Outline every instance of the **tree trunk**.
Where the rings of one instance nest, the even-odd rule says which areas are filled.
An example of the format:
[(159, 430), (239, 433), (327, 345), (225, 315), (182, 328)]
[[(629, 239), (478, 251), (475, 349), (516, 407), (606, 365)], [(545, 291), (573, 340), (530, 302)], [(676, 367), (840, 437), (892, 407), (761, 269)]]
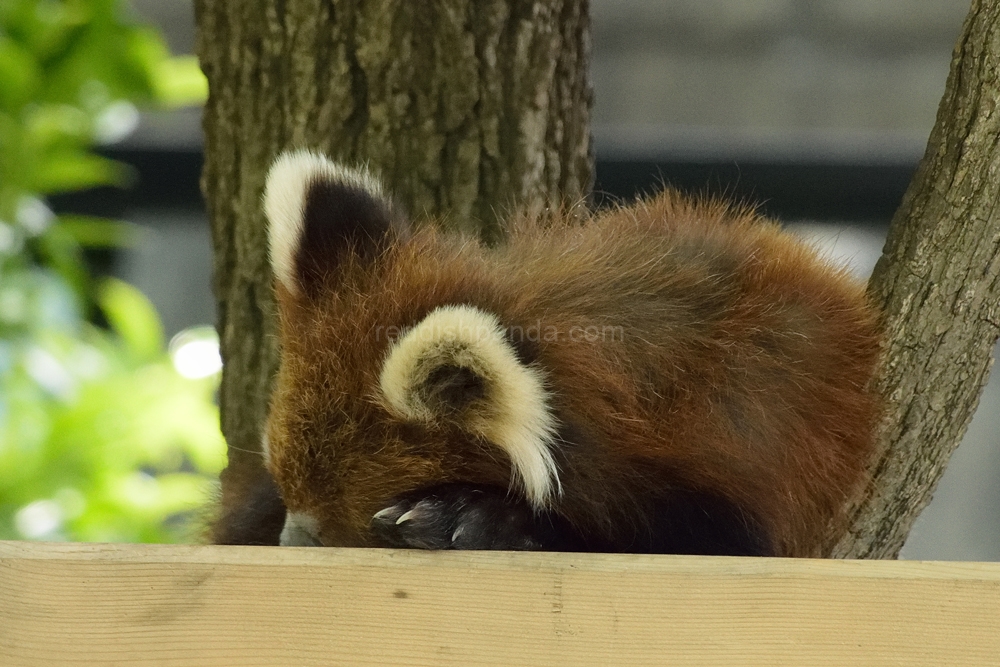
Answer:
[(223, 431), (229, 444), (230, 465), (223, 477), (223, 500), (239, 493), (237, 486), (261, 470), (259, 441), (277, 361), (271, 279), (260, 199), (266, 170), (277, 153), (287, 148), (314, 148), (346, 162), (368, 162), (416, 218), (441, 215), (458, 227), (477, 229), (488, 239), (497, 232), (497, 216), (514, 205), (536, 207), (585, 198), (591, 185), (588, 0), (271, 0), (263, 2), (196, 0), (198, 53), (211, 90), (204, 117), (206, 160), (202, 183), (213, 231), (218, 322), (225, 365), (220, 397)]
[(1000, 156), (1000, 114), (995, 113), (1000, 95), (1000, 1), (975, 0), (955, 51), (950, 74), (924, 158), (892, 223), (885, 249), (869, 284), (870, 295), (883, 309), (887, 350), (874, 387), (887, 399), (887, 409), (882, 419), (872, 489), (857, 501), (852, 528), (832, 552), (841, 557), (892, 558), (898, 554), (916, 517), (930, 500), (938, 480), (973, 415), (992, 363), (992, 351), (1000, 333)]

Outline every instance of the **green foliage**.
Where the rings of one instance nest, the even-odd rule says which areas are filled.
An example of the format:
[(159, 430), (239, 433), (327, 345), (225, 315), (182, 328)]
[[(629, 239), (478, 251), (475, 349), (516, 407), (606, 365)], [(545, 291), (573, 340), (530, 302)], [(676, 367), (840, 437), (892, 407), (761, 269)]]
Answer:
[[(186, 518), (207, 502), (212, 480), (223, 464), (224, 449), (213, 399), (217, 378), (185, 379), (173, 368), (164, 348), (162, 327), (153, 308), (137, 290), (117, 280), (93, 280), (83, 262), (82, 247), (113, 247), (128, 244), (133, 235), (126, 223), (80, 216), (57, 216), (47, 207), (44, 196), (101, 185), (120, 185), (128, 181), (129, 169), (94, 153), (93, 145), (117, 139), (134, 125), (136, 104), (176, 104), (202, 101), (206, 90), (204, 78), (191, 58), (171, 58), (156, 32), (130, 23), (120, 0), (3, 0), (0, 4), (0, 540), (22, 537), (111, 541), (173, 541), (190, 536)], [(111, 328), (99, 328), (90, 322), (99, 311)]]

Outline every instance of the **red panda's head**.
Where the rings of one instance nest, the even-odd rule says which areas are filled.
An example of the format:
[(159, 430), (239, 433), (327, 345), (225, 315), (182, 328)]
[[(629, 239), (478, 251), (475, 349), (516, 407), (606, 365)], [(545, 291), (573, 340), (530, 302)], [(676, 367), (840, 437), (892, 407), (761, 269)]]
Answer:
[(280, 324), (281, 367), (276, 381), (264, 445), (267, 464), (282, 493), (289, 517), (281, 540), (284, 544), (369, 545), (369, 520), (393, 495), (430, 484), (471, 479), (518, 490), (534, 507), (546, 507), (561, 490), (550, 447), (555, 428), (545, 377), (498, 319), (509, 299), (490, 281), (486, 253), (474, 240), (444, 237), (431, 228), (414, 232), (375, 178), (364, 171), (348, 169), (309, 152), (282, 155), (269, 172), (264, 197)]

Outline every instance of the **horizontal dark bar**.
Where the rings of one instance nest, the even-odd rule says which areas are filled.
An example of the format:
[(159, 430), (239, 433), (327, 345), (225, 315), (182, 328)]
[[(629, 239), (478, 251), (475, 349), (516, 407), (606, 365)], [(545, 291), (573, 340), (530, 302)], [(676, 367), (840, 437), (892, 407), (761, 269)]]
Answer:
[(51, 198), (52, 207), (58, 212), (70, 212), (121, 218), (127, 211), (139, 208), (169, 208), (191, 210), (204, 210), (204, 205), (199, 186), (204, 157), (200, 150), (154, 150), (134, 149), (130, 150), (105, 150), (102, 154), (130, 166), (133, 179), (123, 187), (100, 187), (80, 192), (60, 195)]
[[(622, 159), (608, 160), (597, 159), (595, 197), (599, 205), (615, 200), (629, 200), (640, 194), (657, 192), (664, 183), (686, 192), (720, 196), (761, 205), (767, 214), (783, 219), (885, 221), (892, 217), (916, 168), (915, 164), (868, 164), (864, 165), (809, 163), (784, 164), (752, 161), (727, 162), (659, 161)], [(199, 184), (204, 155), (198, 150), (169, 151), (157, 150), (109, 150), (104, 154), (133, 166), (135, 179), (130, 188), (101, 188), (52, 198), (56, 210), (119, 217), (134, 208), (166, 208), (199, 209), (203, 207)]]
[(823, 164), (782, 164), (747, 161), (728, 163), (660, 162), (623, 160), (606, 161), (598, 159), (596, 167), (595, 200), (600, 205), (616, 199), (629, 200), (640, 194), (650, 194), (668, 185), (685, 192), (711, 195), (759, 205), (766, 214), (782, 219), (888, 221), (898, 206), (916, 168), (916, 164), (877, 165)]

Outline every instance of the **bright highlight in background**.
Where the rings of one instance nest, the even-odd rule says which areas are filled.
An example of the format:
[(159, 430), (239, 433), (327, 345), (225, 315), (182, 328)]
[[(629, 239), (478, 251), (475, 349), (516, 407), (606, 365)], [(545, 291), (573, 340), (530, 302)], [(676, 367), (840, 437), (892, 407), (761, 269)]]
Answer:
[(63, 512), (58, 503), (52, 500), (38, 500), (27, 505), (19, 510), (15, 516), (15, 527), (21, 535), (29, 539), (40, 539), (52, 536), (62, 525), (63, 519)]
[(222, 367), (218, 336), (214, 328), (207, 326), (186, 329), (178, 334), (169, 343), (169, 353), (176, 371), (182, 376), (189, 379), (198, 379), (208, 377), (219, 372)]

